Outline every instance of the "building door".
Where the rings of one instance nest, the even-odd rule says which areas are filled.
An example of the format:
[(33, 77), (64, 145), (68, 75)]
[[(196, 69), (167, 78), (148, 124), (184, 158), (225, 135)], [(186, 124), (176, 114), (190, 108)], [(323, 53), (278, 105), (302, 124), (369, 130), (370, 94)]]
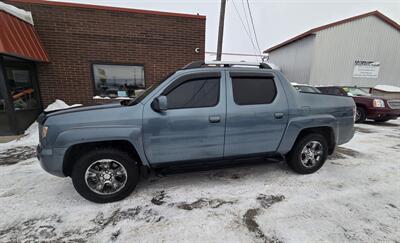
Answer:
[[(20, 59), (4, 56), (2, 60), (3, 81), (4, 83), (2, 87), (5, 87), (6, 91), (2, 96), (5, 101), (4, 104), (4, 112), (8, 117), (8, 128), (15, 133), (23, 133), (28, 126), (35, 120), (42, 110), (42, 106), (38, 90), (38, 86), (36, 78), (36, 68), (34, 63)], [(5, 124), (4, 120), (2, 124)]]
[(4, 78), (1, 78), (2, 76), (1, 70), (0, 69), (0, 136), (3, 135), (9, 135), (13, 132), (12, 131), (10, 124), (10, 118), (9, 114), (10, 108), (9, 101), (7, 100), (8, 96), (6, 91), (7, 91), (4, 80)]

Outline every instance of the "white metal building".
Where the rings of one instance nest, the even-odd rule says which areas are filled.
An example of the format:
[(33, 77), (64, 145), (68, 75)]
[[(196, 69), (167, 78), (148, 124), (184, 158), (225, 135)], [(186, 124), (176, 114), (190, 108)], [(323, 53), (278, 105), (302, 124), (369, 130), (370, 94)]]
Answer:
[(378, 84), (400, 86), (400, 25), (377, 11), (367, 13), (315, 28), (310, 30), (264, 51), (269, 54), (269, 61), (278, 65), (287, 78), (293, 82), (317, 85), (356, 85), (362, 87), (372, 87)]

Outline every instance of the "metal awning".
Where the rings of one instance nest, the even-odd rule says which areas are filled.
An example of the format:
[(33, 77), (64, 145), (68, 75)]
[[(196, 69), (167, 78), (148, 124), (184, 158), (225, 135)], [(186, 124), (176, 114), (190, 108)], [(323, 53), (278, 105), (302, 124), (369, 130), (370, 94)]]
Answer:
[(33, 25), (5, 11), (0, 10), (0, 53), (18, 57), (30, 60), (42, 62), (49, 62), (48, 56), (44, 48), (41, 43), (38, 35), (35, 30)]

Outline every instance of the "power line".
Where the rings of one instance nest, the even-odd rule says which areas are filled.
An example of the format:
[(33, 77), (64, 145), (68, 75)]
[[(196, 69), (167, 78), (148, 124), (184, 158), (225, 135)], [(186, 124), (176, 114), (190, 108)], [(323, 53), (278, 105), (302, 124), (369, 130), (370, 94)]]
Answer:
[(254, 42), (252, 37), (251, 36), (249, 32), (246, 28), (241, 15), (240, 14), (234, 0), (232, 0), (233, 5), (236, 12), (239, 18), (242, 25), (242, 26), (251, 42), (251, 45), (252, 43), (254, 53), (257, 54), (257, 49)]
[(261, 53), (261, 49), (259, 44), (258, 39), (255, 28), (253, 19), (251, 9), (249, 4), (249, 0), (246, 0), (247, 2), (248, 9), (250, 17), (250, 18), (252, 25), (253, 30), (256, 42), (259, 52), (260, 53)]
[[(245, 5), (244, 0), (241, 0), (242, 4), (242, 8), (243, 8), (244, 15), (247, 25), (248, 32), (251, 34), (251, 28), (248, 20), (247, 11)], [(251, 37), (252, 38), (253, 38), (252, 34)]]

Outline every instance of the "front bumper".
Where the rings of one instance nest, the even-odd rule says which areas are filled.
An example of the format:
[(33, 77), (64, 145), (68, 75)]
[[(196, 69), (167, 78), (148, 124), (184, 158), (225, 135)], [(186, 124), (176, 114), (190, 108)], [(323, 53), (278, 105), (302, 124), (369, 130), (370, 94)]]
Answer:
[(37, 157), (40, 162), (41, 167), (50, 174), (61, 177), (65, 177), (64, 173), (63, 172), (63, 161), (65, 149), (45, 149), (39, 144), (37, 147)]
[(367, 118), (370, 119), (397, 119), (399, 116), (400, 118), (400, 111), (399, 109), (381, 108), (371, 108), (367, 110)]

